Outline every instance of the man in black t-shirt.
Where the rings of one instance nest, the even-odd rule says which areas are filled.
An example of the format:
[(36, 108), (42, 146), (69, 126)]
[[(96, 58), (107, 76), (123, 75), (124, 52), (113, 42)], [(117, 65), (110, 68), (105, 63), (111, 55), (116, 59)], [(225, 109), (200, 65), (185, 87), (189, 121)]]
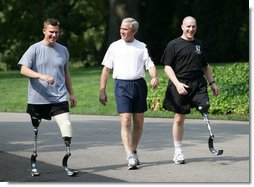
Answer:
[(183, 32), (181, 37), (179, 37), (169, 42), (160, 61), (164, 66), (164, 70), (169, 79), (168, 86), (166, 91), (163, 105), (164, 109), (175, 112), (172, 132), (175, 150), (173, 161), (177, 164), (184, 164), (185, 162), (183, 152), (181, 147), (184, 130), (185, 115), (190, 113), (190, 109), (194, 107), (198, 108), (200, 105), (207, 112), (210, 106), (207, 90), (207, 80), (215, 96), (219, 96), (219, 89), (214, 80), (211, 68), (208, 63), (204, 54), (203, 44), (198, 40), (194, 38), (197, 28), (196, 19), (190, 16), (189, 16), (184, 18), (181, 27)]

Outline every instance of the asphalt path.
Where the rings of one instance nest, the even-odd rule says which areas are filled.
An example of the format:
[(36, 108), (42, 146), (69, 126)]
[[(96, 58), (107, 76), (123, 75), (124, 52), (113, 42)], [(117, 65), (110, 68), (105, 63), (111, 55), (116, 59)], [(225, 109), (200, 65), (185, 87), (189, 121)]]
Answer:
[(206, 125), (202, 119), (193, 120), (187, 119), (185, 125), (185, 131), (183, 145), (184, 153), (186, 164), (182, 165), (175, 165), (172, 160), (174, 151), (171, 131), (173, 119), (159, 118), (145, 118), (144, 130), (138, 151), (139, 158), (142, 164), (138, 170), (127, 170), (127, 160), (121, 140), (120, 133), (119, 116), (70, 115), (73, 127), (73, 136), (71, 148), (71, 156), (68, 161), (68, 167), (77, 169), (80, 173), (75, 177), (68, 177), (61, 165), (65, 153), (65, 147), (58, 127), (54, 119), (50, 121), (43, 120), (39, 127), (38, 144), (38, 155), (37, 160), (40, 176), (34, 178), (30, 174), (30, 157), (33, 150), (33, 128), (30, 121), (29, 115), (25, 113), (0, 113), (0, 164), (1, 168), (0, 177), (0, 182), (6, 182), (13, 184), (27, 182), (41, 182), (60, 183), (65, 182), (94, 184), (109, 183), (125, 184), (126, 183), (178, 183), (176, 184), (197, 183), (246, 184), (250, 183), (250, 125), (248, 121), (231, 121), (211, 120), (212, 129), (215, 135), (214, 146), (217, 149), (224, 149), (223, 155), (217, 156), (213, 156), (208, 149), (208, 140), (209, 134)]

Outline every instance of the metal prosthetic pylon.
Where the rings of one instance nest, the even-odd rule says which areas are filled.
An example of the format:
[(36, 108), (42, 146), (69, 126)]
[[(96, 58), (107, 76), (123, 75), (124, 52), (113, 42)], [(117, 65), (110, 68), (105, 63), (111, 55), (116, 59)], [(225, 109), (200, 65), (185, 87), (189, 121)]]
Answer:
[(41, 121), (42, 120), (32, 117), (31, 117), (33, 128), (34, 126), (34, 145), (33, 152), (31, 156), (31, 175), (34, 176), (38, 176), (41, 174), (38, 171), (37, 167), (36, 158), (38, 156), (37, 153), (37, 145), (38, 129), (39, 125)]

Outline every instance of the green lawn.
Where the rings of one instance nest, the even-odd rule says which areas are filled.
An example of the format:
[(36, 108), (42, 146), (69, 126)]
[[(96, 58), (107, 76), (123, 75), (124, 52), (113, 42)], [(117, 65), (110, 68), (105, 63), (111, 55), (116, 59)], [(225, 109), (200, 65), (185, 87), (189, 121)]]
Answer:
[[(74, 90), (78, 100), (78, 104), (76, 108), (70, 110), (72, 114), (78, 114), (101, 115), (117, 115), (116, 110), (116, 106), (114, 98), (113, 87), (113, 79), (110, 77), (108, 81), (107, 88), (108, 102), (107, 106), (101, 105), (98, 100), (99, 90), (99, 83), (101, 71), (102, 67), (92, 67), (94, 68), (72, 69), (71, 68), (71, 72)], [(17, 71), (10, 71), (6, 72), (0, 72), (0, 99), (0, 112), (25, 112), (26, 108), (27, 96), (27, 78), (23, 76)], [(209, 115), (211, 119), (218, 119), (241, 120), (249, 120), (249, 113), (245, 114), (229, 114), (225, 115), (223, 114), (215, 115), (213, 114)], [(156, 111), (149, 110), (144, 114), (148, 117), (173, 117), (173, 114), (174, 113), (162, 110)], [(165, 80), (165, 74), (162, 67), (158, 66), (157, 68), (160, 79), (160, 85), (161, 89), (164, 89), (166, 80), (162, 81), (162, 76)], [(200, 114), (194, 112), (187, 117), (189, 118), (202, 118)], [(150, 96), (155, 93), (149, 90), (149, 99), (154, 98)], [(164, 95), (163, 91), (156, 92), (160, 94), (161, 99)], [(150, 80), (148, 75), (146, 80)]]

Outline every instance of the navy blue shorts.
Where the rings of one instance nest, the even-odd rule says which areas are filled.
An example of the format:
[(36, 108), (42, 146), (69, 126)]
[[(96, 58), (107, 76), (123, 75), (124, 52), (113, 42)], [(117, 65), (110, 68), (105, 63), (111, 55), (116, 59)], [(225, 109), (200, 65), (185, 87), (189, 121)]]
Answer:
[(117, 108), (117, 112), (120, 113), (142, 113), (146, 111), (147, 111), (147, 86), (146, 82), (142, 77), (141, 79), (135, 80), (122, 80), (116, 79), (115, 82), (115, 88), (114, 86), (115, 93), (115, 97)]
[(170, 111), (181, 114), (188, 114), (190, 113), (190, 109), (195, 107), (196, 109), (199, 105), (207, 109), (208, 110), (210, 106), (209, 102), (209, 98), (207, 90), (207, 83), (206, 81), (203, 77), (202, 79), (196, 80), (178, 80), (181, 82), (189, 86), (189, 88), (187, 88), (188, 94), (186, 95), (180, 95), (177, 90), (173, 83), (169, 80), (168, 86), (166, 91), (165, 98), (163, 104), (163, 108)]
[(65, 102), (63, 102), (51, 104), (28, 104), (27, 107), (27, 113), (28, 113), (33, 117), (37, 117), (35, 118), (42, 119), (51, 120), (51, 117), (54, 116), (64, 113), (69, 112), (69, 106), (67, 101)]

